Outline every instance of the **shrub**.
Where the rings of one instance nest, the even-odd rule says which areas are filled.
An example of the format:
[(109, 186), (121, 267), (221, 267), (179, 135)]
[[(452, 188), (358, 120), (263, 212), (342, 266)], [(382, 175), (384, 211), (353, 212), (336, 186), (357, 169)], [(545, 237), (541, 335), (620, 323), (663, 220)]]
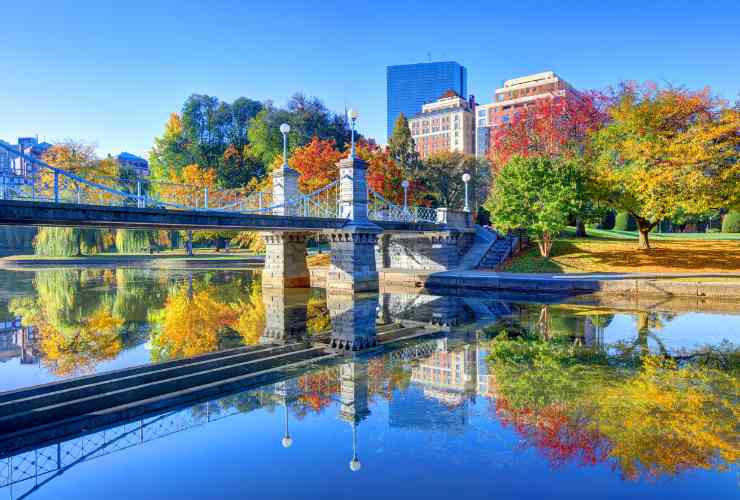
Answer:
[(603, 217), (600, 222), (600, 229), (609, 230), (614, 229), (615, 223), (615, 212), (610, 210)]
[(614, 226), (614, 230), (623, 231), (634, 231), (638, 228), (635, 219), (627, 212), (619, 212), (615, 218)]
[(725, 215), (722, 224), (722, 233), (740, 233), (740, 211), (731, 211)]

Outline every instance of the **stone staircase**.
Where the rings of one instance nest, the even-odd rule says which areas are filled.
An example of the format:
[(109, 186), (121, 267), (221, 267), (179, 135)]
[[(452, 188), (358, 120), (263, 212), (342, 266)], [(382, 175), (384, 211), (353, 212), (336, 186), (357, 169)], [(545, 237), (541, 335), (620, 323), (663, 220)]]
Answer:
[(498, 236), (496, 232), (488, 228), (476, 225), (476, 231), (473, 244), (469, 250), (463, 256), (458, 267), (459, 270), (471, 270), (479, 268), (482, 261), (496, 243)]
[(519, 243), (519, 236), (515, 235), (507, 236), (501, 236), (494, 230), (488, 227), (476, 226), (475, 238), (472, 246), (463, 256), (457, 269), (461, 271), (479, 269), (496, 270), (500, 270), (507, 260), (512, 257), (512, 249), (517, 250)]
[(292, 344), (236, 348), (189, 358), (145, 365), (0, 393), (0, 453), (32, 437), (34, 433), (53, 425), (56, 434), (61, 435), (74, 432), (79, 426), (90, 427), (112, 424), (122, 419), (145, 414), (152, 409), (161, 409), (188, 403), (206, 397), (214, 397), (248, 387), (276, 381), (284, 377), (286, 369), (335, 357), (323, 349), (302, 341)]

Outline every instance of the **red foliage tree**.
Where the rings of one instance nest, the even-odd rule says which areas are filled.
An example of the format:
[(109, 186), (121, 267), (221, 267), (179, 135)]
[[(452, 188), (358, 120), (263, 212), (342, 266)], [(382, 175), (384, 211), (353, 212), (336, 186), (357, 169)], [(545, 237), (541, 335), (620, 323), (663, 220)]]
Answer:
[(588, 422), (575, 420), (566, 412), (566, 408), (560, 405), (551, 405), (537, 411), (525, 408), (516, 408), (509, 404), (507, 400), (499, 396), (497, 400), (491, 402), (495, 407), (495, 414), (504, 427), (511, 426), (526, 444), (535, 448), (555, 467), (574, 462), (584, 465), (594, 465), (606, 460), (611, 446), (607, 438), (587, 426)]
[(603, 126), (608, 117), (605, 110), (607, 99), (603, 94), (593, 91), (587, 92), (571, 92), (563, 96), (539, 99), (528, 104), (515, 114), (510, 124), (500, 126), (494, 129), (491, 136), (488, 158), (496, 170), (502, 168), (512, 156), (571, 156), (581, 151), (588, 135)]
[[(403, 203), (403, 189), (401, 184), (405, 177), (402, 170), (392, 157), (387, 147), (383, 149), (373, 142), (360, 141), (356, 146), (356, 154), (368, 163), (368, 182), (370, 189), (380, 194), (389, 201), (399, 204)], [(422, 192), (422, 184), (416, 179), (407, 179), (410, 183), (408, 194), (408, 201), (410, 205), (416, 203), (416, 195)]]

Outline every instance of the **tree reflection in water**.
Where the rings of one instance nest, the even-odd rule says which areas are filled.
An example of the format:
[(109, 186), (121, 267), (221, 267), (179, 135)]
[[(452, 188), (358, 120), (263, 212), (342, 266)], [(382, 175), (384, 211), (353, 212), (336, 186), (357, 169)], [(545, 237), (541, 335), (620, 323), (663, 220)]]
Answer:
[[(729, 343), (696, 349), (692, 354), (669, 355), (664, 345), (658, 341), (658, 354), (648, 352), (647, 341), (653, 330), (673, 318), (644, 312), (637, 314), (637, 331), (634, 341), (621, 341), (618, 346), (584, 347), (581, 342), (584, 324), (604, 321), (594, 318), (574, 316), (572, 311), (543, 306), (543, 310), (532, 312), (536, 319), (522, 318), (499, 330), (488, 344), (494, 413), (504, 424), (512, 426), (528, 445), (535, 447), (555, 466), (571, 462), (586, 464), (610, 462), (628, 479), (673, 475), (692, 468), (723, 470), (740, 458), (736, 424), (740, 419), (740, 383), (738, 379), (738, 347)], [(715, 362), (718, 355), (724, 362)]]

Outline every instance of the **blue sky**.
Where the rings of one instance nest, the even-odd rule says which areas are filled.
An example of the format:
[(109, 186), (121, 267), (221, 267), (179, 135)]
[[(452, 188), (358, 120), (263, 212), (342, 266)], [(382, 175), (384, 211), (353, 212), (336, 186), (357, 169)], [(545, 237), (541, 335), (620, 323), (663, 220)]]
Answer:
[(282, 104), (297, 90), (322, 98), (329, 108), (339, 111), (346, 105), (357, 107), (361, 114), (358, 125), (362, 132), (383, 141), (385, 134), (385, 66), (433, 60), (455, 60), (469, 68), (469, 89), (481, 103), (489, 102), (494, 89), (505, 79), (551, 69), (579, 88), (600, 88), (624, 79), (670, 82), (696, 88), (708, 85), (725, 98), (736, 100), (740, 92), (740, 2), (734, 1), (548, 2), (433, 2), (377, 1), (373, 2), (217, 1), (127, 1), (123, 2), (26, 0), (3, 3), (0, 41), (0, 138), (14, 143), (17, 136), (38, 134), (49, 141), (71, 138), (95, 141), (101, 153), (128, 151), (143, 155), (161, 132), (169, 112), (177, 111), (190, 93), (206, 93), (228, 101), (240, 96)]

